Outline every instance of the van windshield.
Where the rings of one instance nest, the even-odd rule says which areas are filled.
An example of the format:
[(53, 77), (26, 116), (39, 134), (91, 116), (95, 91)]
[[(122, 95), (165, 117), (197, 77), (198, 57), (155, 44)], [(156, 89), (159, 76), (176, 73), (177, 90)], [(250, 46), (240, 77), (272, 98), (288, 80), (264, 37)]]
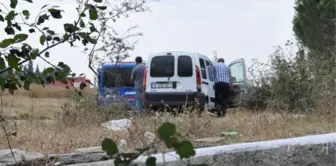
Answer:
[(108, 68), (106, 69), (105, 69), (103, 74), (104, 86), (106, 87), (110, 87), (127, 86), (134, 86), (133, 80), (132, 82), (131, 79), (132, 68)]
[(170, 77), (174, 76), (174, 72), (175, 60), (174, 56), (166, 55), (162, 56), (157, 56), (152, 59), (150, 66), (150, 76), (153, 77)]

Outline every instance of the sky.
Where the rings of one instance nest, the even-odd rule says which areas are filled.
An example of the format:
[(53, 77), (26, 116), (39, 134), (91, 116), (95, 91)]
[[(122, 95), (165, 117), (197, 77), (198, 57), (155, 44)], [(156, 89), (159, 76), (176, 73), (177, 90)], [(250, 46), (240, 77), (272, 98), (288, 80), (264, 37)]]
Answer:
[[(244, 58), (247, 66), (252, 65), (252, 59), (256, 59), (262, 62), (266, 62), (270, 54), (275, 50), (274, 47), (279, 45), (283, 46), (288, 39), (293, 39), (292, 24), (292, 19), (294, 15), (294, 0), (152, 0), (147, 4), (151, 8), (150, 12), (131, 14), (130, 18), (117, 21), (113, 25), (120, 33), (125, 32), (130, 26), (138, 26), (135, 32), (140, 32), (144, 34), (139, 38), (131, 57), (127, 58), (126, 61), (134, 61), (135, 56), (142, 56), (145, 61), (150, 53), (165, 51), (185, 51), (198, 52), (206, 55), (212, 58), (216, 50), (218, 57), (224, 58), (227, 63), (237, 59)], [(75, 73), (85, 73), (87, 77), (93, 81), (94, 75), (88, 67), (88, 57), (82, 52), (82, 48), (72, 48), (67, 44), (53, 48), (50, 52), (50, 56), (49, 61), (56, 64), (61, 60), (70, 66)], [(72, 0), (35, 0), (35, 4), (23, 3), (18, 4), (18, 9), (31, 9), (31, 17), (37, 16), (40, 8), (45, 4), (57, 4), (65, 11), (63, 20), (51, 21), (45, 24), (62, 33), (64, 22), (73, 22), (76, 18), (76, 2)], [(41, 47), (39, 43), (39, 34), (29, 36), (28, 42), (36, 47)], [(42, 69), (48, 65), (41, 60), (37, 60), (37, 63)], [(0, 27), (0, 36), (7, 36), (3, 30), (4, 26), (1, 22)], [(9, 0), (7, 0), (4, 4), (8, 4)]]

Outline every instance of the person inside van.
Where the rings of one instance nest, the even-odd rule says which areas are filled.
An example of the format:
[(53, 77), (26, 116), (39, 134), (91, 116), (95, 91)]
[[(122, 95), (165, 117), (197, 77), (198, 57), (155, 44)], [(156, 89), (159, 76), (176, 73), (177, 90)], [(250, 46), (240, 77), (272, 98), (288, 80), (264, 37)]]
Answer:
[(143, 77), (145, 69), (145, 65), (142, 62), (142, 58), (139, 56), (135, 58), (135, 61), (137, 65), (133, 68), (131, 76), (131, 79), (134, 83), (136, 95), (136, 106), (139, 113), (142, 113), (143, 107), (142, 94), (143, 96)]
[[(222, 103), (220, 108), (217, 113), (218, 117), (222, 117), (225, 116), (227, 104), (227, 100), (229, 95), (231, 83), (231, 74), (230, 67), (223, 62), (225, 62), (223, 58), (219, 58), (216, 65), (214, 65), (214, 69), (215, 85), (215, 94), (216, 104), (218, 107), (218, 104)], [(221, 92), (221, 97), (219, 96), (220, 94)]]

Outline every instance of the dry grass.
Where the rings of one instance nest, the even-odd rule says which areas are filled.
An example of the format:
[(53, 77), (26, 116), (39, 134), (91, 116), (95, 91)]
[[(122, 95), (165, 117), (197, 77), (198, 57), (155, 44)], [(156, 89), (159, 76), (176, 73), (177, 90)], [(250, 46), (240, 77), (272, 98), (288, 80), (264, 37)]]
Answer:
[[(27, 96), (31, 98), (52, 98), (61, 99), (68, 98), (74, 95), (75, 94), (73, 90), (68, 90), (64, 87), (48, 87), (48, 86), (44, 88), (40, 86), (33, 86), (30, 91), (29, 91), (22, 89), (15, 91), (15, 96)], [(83, 90), (83, 94), (90, 95), (95, 95), (96, 93), (96, 89), (92, 88), (86, 88)], [(4, 93), (3, 91), (3, 96), (12, 96), (6, 90)]]
[[(182, 137), (191, 140), (196, 138), (213, 137), (220, 136), (221, 132), (228, 131), (238, 131), (242, 135), (235, 137), (226, 137), (222, 141), (214, 143), (199, 143), (195, 142), (194, 145), (198, 147), (210, 146), (215, 144), (219, 145), (255, 141), (267, 140), (300, 136), (310, 134), (335, 132), (335, 111), (316, 110), (320, 113), (309, 114), (300, 116), (286, 113), (257, 112), (241, 109), (231, 109), (226, 118), (216, 118), (208, 114), (203, 115), (201, 118), (193, 114), (186, 114), (175, 117), (169, 115), (146, 117), (135, 117), (133, 120), (133, 126), (129, 131), (121, 132), (116, 132), (108, 131), (100, 127), (101, 123), (109, 119), (115, 119), (120, 118), (125, 115), (118, 109), (106, 110), (97, 110), (94, 106), (94, 102), (90, 99), (82, 101), (75, 101), (61, 96), (69, 93), (64, 90), (54, 89), (35, 89), (35, 94), (33, 99), (29, 93), (21, 91), (14, 96), (4, 95), (2, 105), (4, 106), (3, 115), (27, 119), (14, 122), (10, 120), (7, 121), (7, 128), (13, 131), (17, 131), (17, 136), (10, 138), (13, 147), (23, 149), (36, 151), (46, 153), (59, 153), (70, 152), (78, 148), (94, 146), (99, 146), (104, 137), (109, 137), (118, 141), (122, 139), (126, 139), (128, 148), (141, 147), (146, 145), (146, 139), (143, 134), (148, 131), (155, 133), (155, 130), (164, 122), (168, 121), (172, 122), (178, 126), (178, 130)], [(3, 131), (0, 131), (0, 148), (8, 148)], [(39, 120), (42, 116), (51, 120)], [(52, 93), (60, 93), (61, 95), (52, 95)], [(163, 146), (159, 146), (160, 150), (164, 150)]]

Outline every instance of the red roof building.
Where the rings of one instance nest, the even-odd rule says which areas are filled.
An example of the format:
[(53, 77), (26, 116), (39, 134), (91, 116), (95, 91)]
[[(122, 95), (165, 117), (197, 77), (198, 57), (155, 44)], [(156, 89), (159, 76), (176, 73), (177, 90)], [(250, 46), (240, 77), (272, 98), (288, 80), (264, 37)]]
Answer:
[(67, 84), (65, 84), (59, 81), (55, 81), (54, 83), (51, 83), (51, 86), (58, 86), (63, 87), (61, 86), (66, 87), (64, 86), (72, 87), (72, 85), (77, 88), (80, 88), (80, 84), (83, 83), (85, 84), (88, 89), (90, 86), (90, 82), (89, 84), (90, 80), (88, 79), (85, 78), (87, 77), (73, 77), (71, 82), (71, 79), (70, 81), (69, 79)]

